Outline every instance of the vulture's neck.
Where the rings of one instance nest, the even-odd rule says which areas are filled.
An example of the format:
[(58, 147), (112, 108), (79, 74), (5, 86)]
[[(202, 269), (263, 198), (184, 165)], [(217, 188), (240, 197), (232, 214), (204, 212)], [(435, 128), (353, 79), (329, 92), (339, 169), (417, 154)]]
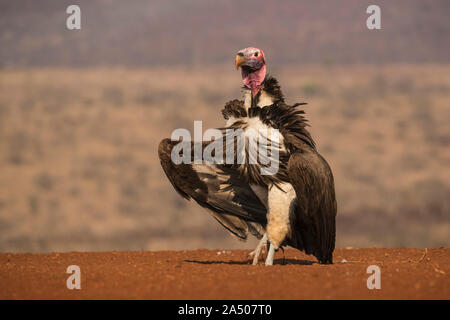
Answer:
[(251, 90), (246, 87), (243, 88), (244, 102), (244, 106), (247, 110), (252, 107), (262, 107), (284, 102), (284, 98), (277, 80), (273, 77), (267, 75), (263, 83), (263, 86), (255, 96), (253, 97)]

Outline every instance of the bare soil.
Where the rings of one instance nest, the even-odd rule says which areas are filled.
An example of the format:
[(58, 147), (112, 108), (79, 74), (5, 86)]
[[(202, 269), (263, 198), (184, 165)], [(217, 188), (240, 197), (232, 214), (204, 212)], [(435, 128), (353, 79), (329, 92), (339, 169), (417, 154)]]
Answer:
[[(335, 249), (333, 265), (319, 265), (315, 258), (293, 249), (276, 252), (275, 266), (265, 267), (262, 261), (259, 265), (253, 267), (248, 256), (249, 250), (220, 250), (113, 252), (105, 252), (30, 254), (18, 254), (6, 253), (0, 254), (0, 298), (5, 299), (450, 299), (450, 248), (420, 249), (405, 248), (391, 249), (366, 249)], [(69, 265), (78, 265), (81, 270), (81, 290), (68, 290), (65, 284), (70, 275), (65, 272)], [(381, 271), (381, 289), (368, 290), (367, 285), (369, 265), (378, 265)]]

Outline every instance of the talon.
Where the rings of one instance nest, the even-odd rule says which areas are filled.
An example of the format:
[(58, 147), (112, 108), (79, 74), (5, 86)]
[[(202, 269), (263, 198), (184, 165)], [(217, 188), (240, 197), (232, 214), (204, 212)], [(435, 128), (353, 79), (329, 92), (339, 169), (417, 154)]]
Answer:
[(267, 234), (265, 233), (260, 241), (257, 246), (255, 250), (249, 253), (249, 256), (254, 258), (253, 259), (252, 265), (257, 265), (258, 263), (259, 257), (261, 253), (262, 250), (266, 244), (267, 238)]

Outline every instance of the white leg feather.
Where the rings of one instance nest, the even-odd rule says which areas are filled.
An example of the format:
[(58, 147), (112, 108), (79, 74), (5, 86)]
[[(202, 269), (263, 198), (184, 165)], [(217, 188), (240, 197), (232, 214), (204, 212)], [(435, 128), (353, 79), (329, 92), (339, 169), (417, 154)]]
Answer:
[(270, 243), (274, 245), (277, 250), (280, 247), (286, 237), (290, 232), (290, 215), (291, 205), (296, 197), (295, 191), (290, 183), (285, 183), (281, 184), (281, 190), (273, 185), (268, 193), (268, 208), (266, 232)]

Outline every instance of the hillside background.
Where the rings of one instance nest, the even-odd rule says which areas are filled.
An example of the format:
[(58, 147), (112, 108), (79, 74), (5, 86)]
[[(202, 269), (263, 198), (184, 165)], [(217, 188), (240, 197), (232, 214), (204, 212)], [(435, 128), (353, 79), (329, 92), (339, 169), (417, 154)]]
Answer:
[[(20, 252), (216, 248), (249, 248), (255, 245), (254, 239), (243, 244), (224, 231), (206, 211), (178, 196), (162, 172), (157, 157), (157, 143), (177, 128), (192, 129), (194, 120), (203, 120), (203, 129), (224, 125), (219, 112), (225, 102), (240, 96), (241, 76), (233, 67), (235, 51), (251, 45), (262, 48), (267, 56), (269, 72), (278, 78), (289, 102), (307, 101), (305, 108), (319, 152), (327, 159), (335, 175), (338, 206), (337, 247), (398, 246), (433, 247), (450, 246), (450, 1), (444, 1), (249, 1), (21, 1), (0, 1), (0, 251)], [(70, 31), (65, 28), (66, 8), (70, 4), (81, 5), (82, 30)], [(379, 4), (382, 12), (382, 30), (372, 31), (366, 29), (366, 9), (369, 4)]]

